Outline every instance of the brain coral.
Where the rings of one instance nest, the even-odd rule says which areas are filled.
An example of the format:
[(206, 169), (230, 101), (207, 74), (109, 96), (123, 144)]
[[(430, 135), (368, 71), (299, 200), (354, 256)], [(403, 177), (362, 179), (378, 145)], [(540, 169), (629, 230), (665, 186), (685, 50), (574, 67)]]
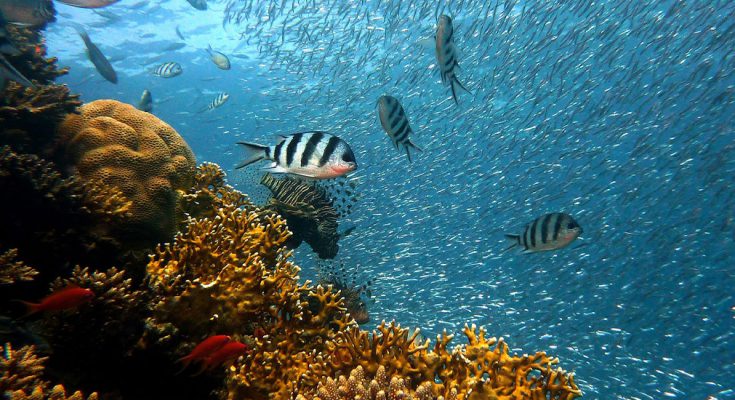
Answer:
[(131, 233), (145, 240), (164, 241), (172, 239), (176, 226), (175, 211), (179, 196), (177, 190), (184, 190), (191, 186), (195, 171), (195, 157), (185, 141), (172, 127), (151, 114), (137, 110), (132, 106), (112, 100), (97, 100), (80, 107), (80, 114), (70, 114), (59, 128), (60, 143), (64, 146), (64, 156), (78, 174), (84, 179), (96, 181), (119, 188), (133, 202), (131, 223), (127, 227)]

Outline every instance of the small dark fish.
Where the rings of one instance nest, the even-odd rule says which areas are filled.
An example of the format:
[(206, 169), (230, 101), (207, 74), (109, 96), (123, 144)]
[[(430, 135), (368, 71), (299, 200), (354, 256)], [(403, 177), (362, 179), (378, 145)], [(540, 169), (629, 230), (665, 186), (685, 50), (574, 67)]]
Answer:
[(153, 109), (153, 101), (151, 93), (148, 89), (145, 89), (142, 94), (139, 102), (137, 108), (140, 110), (151, 113)]
[(147, 5), (148, 3), (148, 1), (146, 0), (142, 0), (129, 6), (128, 7), (128, 8), (133, 9), (139, 9)]
[(211, 59), (215, 65), (219, 68), (224, 70), (228, 70), (231, 68), (231, 64), (227, 56), (220, 52), (213, 50), (210, 45), (207, 50), (208, 54), (209, 54)]
[(202, 112), (212, 110), (221, 106), (229, 99), (229, 94), (225, 92), (221, 92), (214, 98), (206, 108), (201, 111)]
[(85, 43), (87, 50), (87, 55), (98, 71), (105, 79), (113, 83), (117, 84), (117, 75), (113, 67), (104, 55), (94, 43), (90, 39), (87, 33), (82, 28), (78, 28), (78, 33)]
[(181, 32), (178, 25), (175, 29), (177, 35), (181, 40), (185, 40), (185, 38)]
[(151, 38), (156, 36), (156, 34), (154, 33), (145, 33), (139, 36), (142, 38)]
[(54, 20), (54, 10), (51, 0), (0, 0), (0, 14), (6, 22), (20, 25), (33, 26), (39, 26)]
[(526, 226), (523, 233), (519, 235), (511, 234), (505, 234), (507, 239), (516, 242), (504, 250), (506, 251), (517, 246), (522, 246), (524, 249), (523, 254), (544, 251), (556, 250), (566, 247), (580, 235), (583, 231), (576, 221), (568, 214), (560, 213), (550, 213), (538, 218)]
[(172, 43), (167, 46), (167, 47), (162, 50), (164, 51), (173, 51), (178, 50), (186, 46), (186, 44), (185, 43), (175, 42), (177, 43)]
[(71, 6), (83, 8), (104, 8), (121, 0), (55, 0), (65, 4)]
[(11, 65), (7, 60), (3, 54), (0, 54), (0, 91), (4, 89), (6, 80), (11, 80), (16, 82), (24, 86), (29, 87), (36, 87), (31, 81), (26, 78)]
[(423, 151), (412, 142), (409, 137), (413, 132), (409, 124), (408, 119), (402, 106), (396, 98), (385, 95), (378, 98), (379, 118), (382, 126), (387, 134), (393, 142), (394, 146), (398, 149), (400, 145), (404, 147), (408, 157), (409, 162), (411, 162), (411, 156), (408, 148), (413, 148), (419, 151)]
[(207, 10), (207, 4), (206, 0), (187, 0), (191, 6), (192, 5), (195, 9), (202, 10)]
[(118, 15), (109, 11), (105, 10), (93, 10), (94, 13), (107, 19), (111, 21), (117, 21), (121, 19), (122, 18)]
[(181, 65), (175, 62), (167, 62), (162, 64), (155, 68), (152, 72), (155, 76), (166, 78), (171, 78), (180, 75), (183, 71)]
[(436, 46), (436, 55), (441, 77), (443, 83), (449, 83), (455, 103), (458, 104), (456, 93), (455, 85), (457, 85), (465, 91), (469, 92), (456, 77), (456, 72), (455, 68), (459, 66), (457, 58), (457, 52), (453, 40), (453, 30), (452, 19), (446, 15), (440, 15), (435, 38)]
[(327, 179), (339, 177), (357, 169), (354, 153), (346, 142), (338, 137), (325, 132), (311, 131), (282, 136), (275, 146), (263, 146), (258, 144), (237, 142), (246, 148), (247, 153), (245, 161), (236, 168), (242, 168), (263, 159), (273, 161), (266, 171), (273, 173), (286, 173), (319, 179)]

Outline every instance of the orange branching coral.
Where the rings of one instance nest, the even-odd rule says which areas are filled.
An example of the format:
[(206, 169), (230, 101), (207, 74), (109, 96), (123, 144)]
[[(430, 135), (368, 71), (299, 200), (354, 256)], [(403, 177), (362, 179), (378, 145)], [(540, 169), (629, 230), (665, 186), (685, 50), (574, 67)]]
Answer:
[(39, 33), (29, 29), (7, 24), (8, 35), (19, 54), (5, 55), (7, 59), (22, 75), (36, 82), (36, 87), (25, 87), (15, 82), (8, 82), (5, 88), (0, 87), (0, 141), (0, 145), (9, 144), (16, 150), (30, 153), (43, 154), (50, 150), (57, 124), (69, 113), (74, 111), (81, 103), (76, 95), (72, 95), (66, 86), (53, 84), (54, 78), (67, 73), (68, 69), (56, 69), (56, 58), (45, 59), (46, 48)]
[[(188, 191), (181, 196), (181, 200), (179, 204), (180, 212), (192, 218), (214, 218), (216, 215), (216, 210), (227, 205), (232, 205), (236, 207), (245, 207), (251, 210), (255, 208), (246, 195), (236, 190), (225, 182), (225, 173), (217, 164), (205, 162), (198, 166), (194, 179), (194, 184)], [(186, 218), (179, 218), (182, 224), (182, 230), (186, 228)]]
[(153, 115), (136, 109), (130, 105), (111, 100), (98, 100), (81, 106), (79, 115), (70, 113), (59, 128), (59, 136), (66, 158), (83, 179), (100, 182), (120, 189), (126, 197), (133, 201), (129, 223), (129, 233), (146, 243), (150, 241), (170, 241), (177, 227), (175, 213), (179, 195), (176, 191), (189, 189), (193, 181), (195, 168), (194, 155), (184, 140), (173, 128)]
[(98, 400), (97, 394), (93, 393), (87, 398), (78, 391), (67, 397), (66, 391), (62, 385), (57, 385), (48, 390), (50, 383), (41, 378), (44, 371), (44, 363), (48, 357), (37, 357), (32, 346), (26, 346), (14, 351), (10, 343), (5, 343), (4, 352), (0, 358), (0, 392), (13, 400), (24, 400), (28, 399), (39, 400)]
[[(381, 400), (395, 399), (412, 400), (432, 400), (437, 399), (432, 392), (432, 385), (429, 381), (423, 383), (413, 390), (407, 379), (396, 376), (391, 377), (384, 366), (379, 366), (374, 377), (368, 377), (363, 368), (359, 365), (349, 373), (349, 378), (341, 374), (336, 380), (329, 377), (324, 381), (320, 383), (314, 400), (344, 400), (348, 399)], [(306, 400), (307, 398), (302, 395), (298, 395), (295, 400)], [(450, 396), (447, 400), (457, 398)], [(445, 400), (440, 395), (438, 399)]]
[[(430, 390), (432, 398), (467, 400), (491, 399), (502, 400), (529, 399), (535, 400), (548, 399), (570, 400), (581, 395), (571, 374), (551, 368), (558, 360), (548, 358), (542, 351), (531, 356), (509, 356), (507, 344), (494, 338), (486, 339), (484, 330), (466, 326), (464, 332), (470, 342), (450, 352), (447, 347), (452, 337), (445, 334), (439, 337), (433, 349), (429, 351), (429, 340), (423, 344), (415, 343), (418, 332), (412, 334), (396, 325), (382, 323), (372, 335), (354, 328), (342, 334), (324, 357), (328, 360), (327, 366), (337, 373), (319, 370), (320, 382), (316, 391), (313, 385), (301, 386), (301, 399), (352, 399), (351, 394), (345, 394), (342, 386), (346, 387), (349, 393), (358, 393), (363, 386), (373, 398), (386, 398), (378, 394), (381, 383), (384, 387), (388, 379), (379, 376), (389, 376), (391, 384), (405, 395), (420, 399)], [(360, 377), (354, 378), (377, 380), (378, 385), (371, 383), (358, 384), (345, 376), (354, 372), (356, 368), (360, 368)]]
[[(292, 285), (299, 269), (287, 260), (290, 255), (280, 247), (290, 234), (287, 230), (283, 220), (274, 215), (261, 216), (255, 212), (237, 208), (232, 204), (218, 209), (216, 218), (191, 221), (186, 232), (177, 235), (173, 243), (159, 248), (147, 267), (152, 288), (163, 297), (155, 309), (167, 319), (177, 320), (177, 325), (202, 324), (218, 328), (222, 331), (234, 332), (243, 328), (243, 319), (268, 310), (263, 305), (277, 304), (282, 285)], [(188, 332), (206, 332), (210, 329), (200, 329), (190, 326)]]
[(10, 249), (0, 254), (0, 284), (11, 284), (20, 281), (30, 281), (38, 272), (32, 268), (26, 265), (21, 261), (15, 261), (18, 253), (17, 249)]

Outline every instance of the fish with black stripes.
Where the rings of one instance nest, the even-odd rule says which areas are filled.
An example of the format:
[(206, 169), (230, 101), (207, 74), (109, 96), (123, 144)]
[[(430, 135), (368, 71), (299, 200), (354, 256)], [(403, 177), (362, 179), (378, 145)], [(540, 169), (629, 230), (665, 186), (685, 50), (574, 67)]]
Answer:
[(518, 246), (524, 249), (523, 254), (545, 251), (557, 250), (567, 246), (583, 233), (583, 231), (580, 225), (570, 215), (563, 213), (550, 213), (536, 219), (531, 223), (526, 226), (522, 234), (518, 235), (514, 234), (505, 234), (506, 238), (514, 243), (503, 251), (506, 251)]
[(203, 112), (212, 110), (221, 106), (225, 103), (226, 103), (230, 96), (227, 92), (222, 92), (218, 94), (217, 95), (204, 109), (200, 110), (200, 112)]
[(55, 20), (53, 3), (49, 0), (0, 0), (0, 16), (5, 22), (23, 26), (38, 27), (42, 26), (47, 23)]
[(167, 62), (158, 66), (152, 70), (153, 75), (165, 78), (170, 78), (175, 77), (179, 75), (183, 72), (183, 69), (179, 63), (175, 62)]
[(239, 169), (261, 160), (271, 160), (271, 164), (266, 170), (272, 173), (284, 173), (319, 179), (329, 179), (338, 177), (356, 170), (357, 166), (354, 154), (347, 142), (336, 136), (322, 131), (298, 132), (290, 135), (281, 136), (279, 142), (274, 146), (265, 146), (258, 144), (239, 142), (247, 152), (245, 161), (237, 167)]
[(392, 96), (384, 95), (379, 98), (377, 102), (378, 106), (378, 113), (381, 124), (386, 133), (390, 138), (397, 150), (400, 144), (405, 149), (409, 162), (411, 162), (411, 155), (408, 148), (413, 148), (421, 152), (422, 150), (411, 141), (409, 137), (413, 132), (409, 124), (408, 118), (402, 106), (398, 100)]
[(453, 39), (454, 30), (451, 17), (442, 14), (439, 18), (435, 39), (436, 55), (442, 82), (445, 84), (449, 83), (455, 103), (458, 104), (455, 85), (470, 93), (458, 79), (456, 75), (456, 68), (459, 67), (457, 51)]

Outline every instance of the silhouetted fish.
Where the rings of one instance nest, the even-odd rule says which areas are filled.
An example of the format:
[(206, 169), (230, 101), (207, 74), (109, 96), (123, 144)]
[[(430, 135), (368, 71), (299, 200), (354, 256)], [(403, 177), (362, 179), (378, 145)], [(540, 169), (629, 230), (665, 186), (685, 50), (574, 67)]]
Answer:
[(53, 6), (50, 0), (0, 0), (0, 14), (6, 22), (22, 25), (33, 26), (39, 26), (54, 20), (54, 11)]
[(85, 43), (87, 50), (87, 55), (98, 71), (105, 79), (113, 83), (117, 83), (117, 75), (113, 67), (104, 55), (94, 43), (90, 39), (87, 33), (81, 28), (77, 28), (79, 34)]
[(121, 0), (56, 0), (67, 5), (83, 8), (99, 8), (106, 7)]

